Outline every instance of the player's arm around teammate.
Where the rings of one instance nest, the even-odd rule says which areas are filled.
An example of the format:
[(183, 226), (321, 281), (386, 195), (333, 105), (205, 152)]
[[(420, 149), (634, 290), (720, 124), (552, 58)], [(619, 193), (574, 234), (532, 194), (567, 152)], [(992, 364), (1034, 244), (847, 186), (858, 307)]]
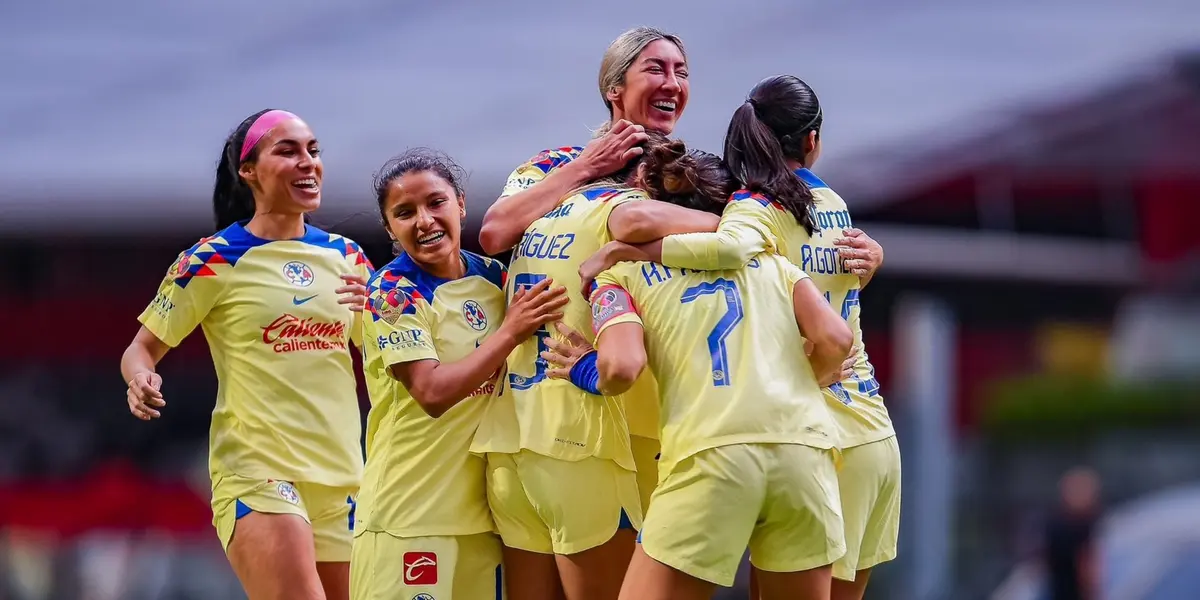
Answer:
[[(354, 242), (307, 225), (304, 216), (319, 206), (323, 172), (319, 145), (308, 125), (290, 112), (274, 110), (252, 114), (226, 139), (212, 196), (218, 231), (182, 254), (161, 283), (157, 297), (141, 315), (142, 326), (121, 358), (121, 371), (128, 384), (127, 400), (131, 413), (144, 420), (160, 417), (165, 401), (156, 365), (199, 324), (204, 328), (219, 380), (210, 454), (214, 523), (232, 566), (251, 600), (291, 599), (345, 599), (348, 595), (350, 531), (347, 519), (361, 475), (360, 433), (352, 363), (348, 349), (363, 306), (363, 284), (371, 266)], [(301, 404), (313, 418), (280, 415), (271, 403)]]
[(645, 139), (644, 127), (619, 119), (608, 132), (594, 139), (583, 149), (569, 147), (544, 151), (516, 170), (510, 175), (504, 192), (486, 212), (479, 234), (480, 245), (487, 254), (495, 254), (508, 250), (518, 243), (529, 224), (551, 210), (571, 191), (592, 180), (618, 170), (641, 151), (640, 145)]
[(414, 149), (388, 162), (375, 178), (376, 196), (386, 231), (402, 252), (371, 279), (368, 317), (364, 319), (364, 369), (373, 404), (368, 419), (366, 470), (357, 512), (351, 571), (352, 600), (409, 600), (416, 597), (444, 600), (496, 600), (503, 596), (502, 548), (487, 507), (484, 458), (470, 452), (471, 441), (509, 353), (541, 326), (561, 318), (567, 299), (564, 288), (551, 289), (549, 278), (517, 294), (506, 313), (504, 292), (506, 273), (500, 262), (461, 250), (462, 221), (465, 217), (464, 173), (449, 157), (427, 149)]
[[(708, 270), (741, 268), (760, 252), (780, 252), (780, 243), (767, 220), (761, 218), (760, 210), (748, 202), (737, 202), (750, 197), (742, 198), (735, 191), (714, 232), (707, 229), (690, 231), (654, 238), (655, 231), (646, 231), (619, 237), (603, 247), (581, 265), (579, 272), (583, 291), (589, 289), (596, 275), (620, 262), (650, 261), (674, 267)], [(860, 288), (865, 288), (883, 263), (884, 253), (882, 246), (861, 229), (853, 228), (844, 229), (843, 236), (834, 241), (845, 269), (860, 279)], [(669, 248), (664, 255), (664, 243)], [(658, 215), (647, 215), (652, 220)]]

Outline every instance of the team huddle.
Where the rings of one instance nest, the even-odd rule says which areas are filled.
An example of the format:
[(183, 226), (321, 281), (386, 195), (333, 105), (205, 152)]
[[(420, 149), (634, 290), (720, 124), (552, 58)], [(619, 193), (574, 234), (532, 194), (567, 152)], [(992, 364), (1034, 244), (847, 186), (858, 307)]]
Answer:
[[(218, 166), (213, 198), (218, 231), (183, 252), (169, 270), (121, 362), (131, 412), (143, 420), (158, 418), (165, 402), (156, 365), (199, 325), (208, 341), (219, 384), (209, 437), (213, 521), (230, 563), (251, 600), (609, 600), (710, 598), (715, 586), (730, 586), (746, 549), (751, 554), (753, 599), (862, 599), (871, 568), (896, 556), (900, 503), (900, 450), (861, 338), (859, 295), (882, 261), (878, 244), (852, 226), (846, 203), (809, 169), (820, 155), (822, 112), (813, 89), (795, 76), (769, 77), (755, 86), (730, 120), (721, 157), (669, 137), (689, 98), (688, 63), (681, 39), (642, 26), (625, 32), (610, 45), (601, 64), (599, 85), (610, 119), (588, 144), (543, 151), (514, 171), (484, 219), (479, 243), (490, 255), (512, 250), (511, 265), (462, 249), (465, 172), (450, 157), (430, 149), (412, 149), (386, 163), (373, 181), (378, 211), (397, 257), (376, 271), (356, 243), (308, 224), (306, 215), (320, 207), (323, 170), (318, 141), (305, 121), (285, 110), (265, 110), (250, 116), (228, 137)], [(365, 465), (351, 345), (357, 346), (371, 403), (365, 434)]]

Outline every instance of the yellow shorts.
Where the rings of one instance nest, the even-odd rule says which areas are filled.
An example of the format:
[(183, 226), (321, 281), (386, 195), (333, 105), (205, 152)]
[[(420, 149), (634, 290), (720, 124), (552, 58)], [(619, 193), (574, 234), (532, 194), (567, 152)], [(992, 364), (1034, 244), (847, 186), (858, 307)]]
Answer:
[(659, 440), (642, 436), (630, 435), (632, 453), (637, 471), (636, 477), (643, 515), (648, 511), (649, 501), (652, 494), (658, 483), (658, 460), (661, 446)]
[(752, 565), (761, 570), (773, 572), (796, 572), (831, 564), (845, 552), (837, 479), (830, 451), (794, 444), (737, 444), (705, 450), (680, 461), (661, 481), (652, 498), (651, 507), (639, 539), (647, 556), (687, 574), (725, 587), (731, 586), (744, 550), (749, 546)]
[(493, 532), (462, 536), (402, 538), (379, 532), (362, 532), (354, 540), (351, 558), (350, 585), (350, 600), (504, 600), (501, 541)]
[(503, 542), (508, 547), (537, 553), (567, 555), (579, 553), (607, 542), (619, 528), (640, 528), (642, 516), (635, 473), (620, 467), (611, 461), (592, 457), (577, 461), (565, 461), (523, 450), (515, 454), (487, 453), (487, 491), (489, 506)]
[(901, 458), (896, 436), (843, 450), (842, 464), (838, 475), (847, 547), (846, 554), (834, 564), (834, 577), (853, 582), (856, 571), (870, 568), (895, 558), (897, 554), (901, 501)]
[(213, 522), (223, 547), (227, 550), (234, 533), (236, 521), (252, 512), (272, 514), (295, 514), (305, 519), (312, 527), (317, 562), (349, 562), (352, 539), (353, 517), (357, 487), (333, 487), (310, 483), (255, 479), (229, 475), (213, 482), (211, 506), (213, 511)]

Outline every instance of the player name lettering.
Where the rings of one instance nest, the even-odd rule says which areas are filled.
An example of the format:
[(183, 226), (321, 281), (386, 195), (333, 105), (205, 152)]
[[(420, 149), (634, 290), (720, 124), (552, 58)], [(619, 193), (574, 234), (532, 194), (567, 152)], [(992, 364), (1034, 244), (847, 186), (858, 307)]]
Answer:
[(655, 285), (671, 279), (677, 275), (686, 275), (689, 273), (696, 273), (696, 271), (682, 268), (673, 268), (655, 263), (644, 263), (641, 267), (641, 273), (647, 285), (651, 287)]
[(550, 219), (565, 217), (569, 216), (574, 203), (566, 203), (560, 205), (544, 215), (543, 218)]
[(525, 232), (516, 252), (518, 256), (550, 260), (566, 260), (570, 258), (568, 250), (575, 240), (575, 233), (548, 235), (534, 230)]
[(278, 353), (300, 351), (346, 349), (345, 337), (346, 327), (344, 322), (326, 322), (318, 321), (310, 317), (302, 319), (293, 315), (285, 313), (263, 328), (262, 343), (273, 345), (273, 350)]
[(840, 256), (837, 248), (817, 246), (806, 244), (801, 247), (801, 269), (810, 275), (842, 275), (848, 273)]

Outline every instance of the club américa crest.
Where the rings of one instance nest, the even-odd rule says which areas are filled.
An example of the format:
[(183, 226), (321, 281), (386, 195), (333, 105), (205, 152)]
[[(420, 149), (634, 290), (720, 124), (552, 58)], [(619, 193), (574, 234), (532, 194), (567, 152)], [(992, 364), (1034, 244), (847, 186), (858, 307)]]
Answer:
[(298, 287), (307, 287), (311, 285), (315, 278), (313, 271), (307, 264), (297, 261), (292, 261), (285, 264), (282, 271), (283, 275), (288, 282)]
[(463, 305), (462, 312), (468, 324), (474, 329), (478, 331), (482, 331), (486, 329), (488, 324), (486, 314), (478, 302), (471, 300), (467, 300)]
[(276, 490), (280, 497), (292, 504), (299, 504), (300, 500), (300, 497), (298, 492), (292, 483), (285, 481), (279, 481), (276, 486)]

